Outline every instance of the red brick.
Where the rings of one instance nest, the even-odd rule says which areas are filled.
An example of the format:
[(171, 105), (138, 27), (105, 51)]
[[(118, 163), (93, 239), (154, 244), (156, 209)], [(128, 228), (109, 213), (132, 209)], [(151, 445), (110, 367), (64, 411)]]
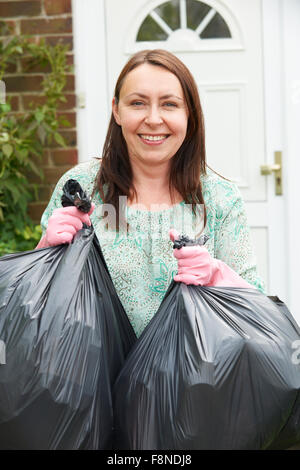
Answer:
[(70, 51), (73, 50), (73, 37), (70, 35), (63, 36), (59, 36), (55, 35), (57, 36), (43, 36), (46, 42), (46, 44), (53, 46), (57, 44), (68, 45)]
[(44, 0), (45, 10), (47, 15), (57, 15), (67, 13), (71, 13), (72, 10), (71, 5), (71, 0)]
[(55, 165), (59, 166), (72, 165), (72, 166), (77, 164), (78, 162), (78, 153), (77, 149), (62, 149), (58, 150), (52, 150), (51, 153), (52, 160)]
[(74, 55), (72, 54), (67, 54), (66, 59), (67, 64), (70, 65), (74, 65)]
[(67, 127), (70, 128), (75, 128), (76, 126), (76, 113), (74, 112), (58, 112), (58, 116), (63, 118), (67, 120), (71, 124)]
[(73, 165), (66, 165), (68, 166), (64, 166), (49, 168), (45, 168), (44, 171), (45, 178), (44, 181), (48, 183), (52, 183), (55, 184), (63, 174), (67, 171), (72, 168)]
[(5, 72), (9, 74), (14, 73), (16, 73), (17, 69), (17, 65), (14, 63), (10, 63), (12, 64), (8, 64), (8, 65)]
[(51, 72), (51, 67), (48, 63), (46, 64), (38, 64), (32, 65), (32, 63), (33, 63), (31, 58), (22, 58), (21, 61), (21, 69), (23, 73), (46, 73)]
[(39, 44), (40, 42), (40, 37), (38, 36), (28, 36), (27, 41), (28, 39), (28, 42), (36, 44)]
[(63, 102), (61, 101), (58, 107), (59, 110), (68, 110), (76, 108), (76, 95), (74, 94), (64, 94), (65, 99), (66, 97), (66, 102)]
[[(6, 89), (7, 93), (33, 91), (42, 91), (42, 84), (44, 77), (41, 75), (22, 75), (18, 76), (14, 76), (4, 77), (4, 81), (6, 85)], [(66, 84), (64, 88), (65, 91), (73, 91), (75, 86), (75, 80), (74, 75), (66, 75)]]
[(35, 91), (42, 91), (42, 86), (43, 76), (39, 75), (32, 76), (26, 75), (22, 75), (20, 76), (16, 76), (4, 77), (4, 81), (6, 85), (6, 89), (8, 93), (11, 92)]
[(36, 155), (32, 155), (31, 158), (37, 167), (44, 167), (51, 166), (52, 164), (50, 156), (50, 152), (48, 149), (44, 149), (43, 151), (43, 155), (42, 156)]
[(66, 77), (66, 84), (64, 88), (64, 91), (74, 91), (75, 89), (75, 78), (74, 74), (67, 74)]
[[(76, 146), (77, 142), (77, 134), (75, 130), (60, 130), (59, 132), (64, 139), (67, 147), (72, 147)], [(49, 145), (49, 148), (61, 148), (61, 147), (53, 138), (53, 142)]]
[(0, 36), (9, 36), (15, 34), (16, 30), (16, 25), (15, 21), (4, 20), (6, 21), (0, 25)]
[(46, 201), (44, 202), (48, 202), (52, 194), (53, 190), (53, 186), (51, 185), (42, 185), (38, 187), (37, 192), (37, 201), (40, 203)]
[(28, 214), (35, 223), (39, 223), (41, 219), (41, 217), (46, 207), (47, 207), (48, 201), (47, 202), (41, 203), (37, 202), (33, 203), (30, 203), (28, 206)]
[(22, 112), (11, 112), (7, 115), (12, 116), (13, 116), (17, 119), (19, 119), (24, 116), (24, 113)]
[(11, 95), (13, 96), (8, 96), (7, 102), (9, 102), (11, 106), (13, 112), (14, 111), (19, 111), (20, 107), (20, 101), (19, 96), (15, 95)]
[[(46, 99), (43, 95), (23, 95), (22, 97), (22, 101), (24, 109), (31, 109), (30, 104), (32, 103), (33, 106), (43, 105), (45, 103)], [(66, 97), (66, 102), (59, 102), (58, 110), (67, 110), (74, 109), (76, 106), (76, 98), (75, 94), (64, 94), (65, 99)]]
[(21, 25), (21, 34), (42, 34), (44, 35), (51, 34), (72, 33), (72, 17), (67, 18), (44, 19), (22, 20), (20, 21)]
[(23, 107), (25, 110), (29, 110), (33, 107), (45, 104), (46, 100), (46, 97), (42, 95), (23, 95), (21, 96)]
[(41, 11), (41, 1), (21, 1), (23, 2), (15, 1), (9, 1), (11, 2), (5, 1), (6, 2), (0, 1), (0, 17), (7, 17), (5, 18), (20, 16), (35, 16), (40, 15)]
[(56, 184), (60, 177), (67, 171), (71, 168), (72, 168), (72, 164), (67, 166), (53, 167), (45, 167), (43, 168), (44, 178), (42, 181), (39, 177), (39, 176), (33, 173), (29, 173), (28, 175), (28, 179), (31, 183), (44, 184), (42, 185), (49, 184)]

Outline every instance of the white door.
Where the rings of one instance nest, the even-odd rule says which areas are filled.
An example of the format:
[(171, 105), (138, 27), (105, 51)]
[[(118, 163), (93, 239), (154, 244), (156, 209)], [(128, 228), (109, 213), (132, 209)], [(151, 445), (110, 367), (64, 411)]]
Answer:
[[(81, 84), (87, 95), (89, 86), (94, 89), (98, 83), (98, 99), (91, 97), (91, 104), (80, 117), (95, 127), (95, 121), (99, 129), (97, 137), (92, 138), (94, 143), (98, 142), (98, 155), (102, 146), (109, 113), (109, 107), (115, 83), (121, 69), (132, 53), (141, 49), (162, 48), (172, 51), (190, 68), (198, 84), (205, 117), (207, 141), (207, 155), (209, 165), (225, 176), (237, 182), (245, 200), (260, 272), (267, 282), (268, 293), (277, 295), (288, 304), (285, 231), (283, 196), (275, 196), (274, 176), (261, 176), (260, 166), (265, 163), (273, 163), (274, 151), (282, 149), (280, 61), (280, 43), (279, 0), (121, 0), (89, 0), (79, 7), (80, 0), (72, 0), (77, 9), (74, 13), (77, 26), (77, 51), (83, 58), (84, 72), (77, 67), (79, 78), (78, 94), (82, 92)], [(80, 41), (80, 27), (88, 36), (85, 49)], [(89, 155), (85, 154), (82, 160), (92, 157), (96, 152)], [(88, 79), (83, 79), (82, 74), (88, 74)], [(94, 60), (93, 67), (88, 64)]]

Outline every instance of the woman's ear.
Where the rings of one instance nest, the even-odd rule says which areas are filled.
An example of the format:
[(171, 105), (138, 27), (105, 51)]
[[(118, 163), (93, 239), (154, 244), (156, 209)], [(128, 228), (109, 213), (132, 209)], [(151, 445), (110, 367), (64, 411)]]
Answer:
[(121, 125), (121, 123), (119, 115), (117, 101), (115, 97), (114, 97), (112, 101), (112, 112), (114, 116), (115, 120), (118, 125)]

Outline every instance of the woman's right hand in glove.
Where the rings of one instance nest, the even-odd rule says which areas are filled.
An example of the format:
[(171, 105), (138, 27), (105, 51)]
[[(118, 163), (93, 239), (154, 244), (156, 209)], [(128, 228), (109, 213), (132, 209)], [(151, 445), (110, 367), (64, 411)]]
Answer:
[(40, 241), (36, 248), (36, 249), (59, 245), (61, 244), (70, 243), (75, 235), (83, 227), (83, 223), (89, 226), (91, 225), (90, 216), (94, 209), (95, 205), (93, 203), (91, 209), (88, 213), (84, 213), (74, 206), (65, 207), (54, 210), (52, 215), (49, 219), (47, 229), (45, 234)]

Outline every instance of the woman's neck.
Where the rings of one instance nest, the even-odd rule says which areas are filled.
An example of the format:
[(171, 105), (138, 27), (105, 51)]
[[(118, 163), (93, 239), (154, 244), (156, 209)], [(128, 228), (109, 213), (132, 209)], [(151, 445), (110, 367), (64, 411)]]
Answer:
[(131, 164), (133, 175), (133, 182), (136, 187), (145, 187), (145, 185), (151, 187), (154, 183), (157, 188), (162, 188), (168, 187), (169, 181), (170, 167), (170, 163), (169, 161), (158, 164), (157, 165), (153, 164), (148, 165), (142, 162), (131, 159)]
[(182, 201), (181, 195), (175, 190), (173, 192), (173, 199), (169, 189), (169, 170), (170, 166), (169, 162), (164, 163), (156, 166), (150, 166), (144, 165), (139, 162), (131, 162), (133, 174), (133, 185), (137, 194), (137, 199), (133, 193), (132, 193), (129, 205), (138, 203), (145, 205), (148, 209), (151, 204), (163, 204), (172, 205)]

